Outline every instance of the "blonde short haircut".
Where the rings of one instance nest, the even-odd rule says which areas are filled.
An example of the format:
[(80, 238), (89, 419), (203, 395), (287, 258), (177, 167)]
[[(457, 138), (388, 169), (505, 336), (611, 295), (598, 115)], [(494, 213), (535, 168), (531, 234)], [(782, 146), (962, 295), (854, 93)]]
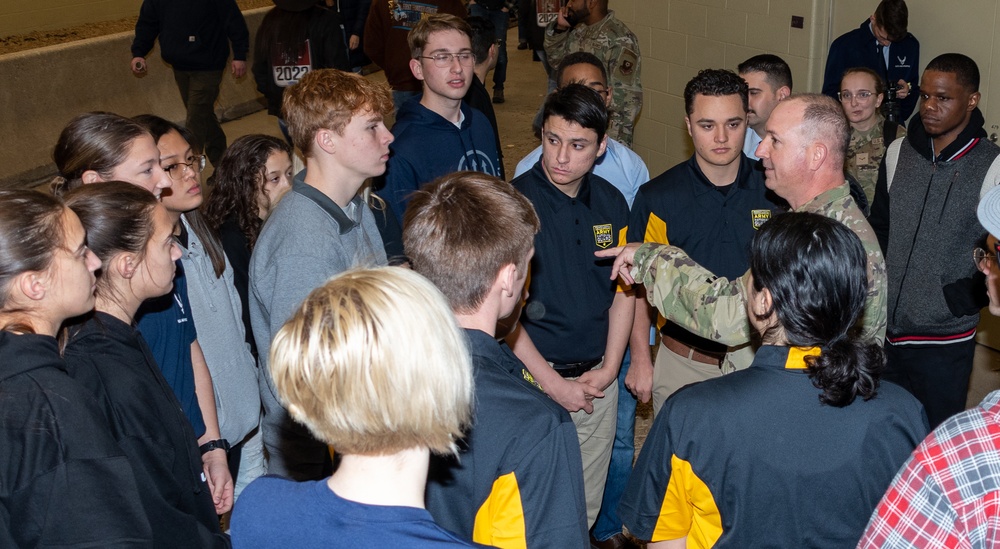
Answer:
[(367, 79), (358, 74), (331, 69), (319, 69), (308, 73), (296, 83), (285, 90), (282, 102), (282, 113), (294, 145), (307, 157), (312, 156), (313, 139), (320, 129), (329, 129), (341, 135), (353, 116), (371, 111), (385, 119), (393, 112), (391, 91), (387, 84)]
[(338, 453), (358, 455), (389, 455), (408, 448), (425, 447), (438, 454), (455, 453), (455, 443), (471, 420), (472, 377), (471, 362), (464, 337), (444, 297), (426, 278), (406, 268), (386, 267), (340, 273), (312, 292), (274, 338), (269, 362), (278, 396), (295, 420), (305, 425), (317, 438), (333, 446)]

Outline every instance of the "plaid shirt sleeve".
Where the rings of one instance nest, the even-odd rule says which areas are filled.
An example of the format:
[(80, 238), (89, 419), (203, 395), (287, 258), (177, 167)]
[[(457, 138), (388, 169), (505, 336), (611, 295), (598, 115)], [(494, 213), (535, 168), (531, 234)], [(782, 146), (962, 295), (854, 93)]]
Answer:
[(955, 512), (944, 491), (920, 457), (921, 447), (905, 463), (876, 508), (857, 548), (952, 548), (960, 546)]
[(859, 544), (858, 548), (984, 548), (1000, 546), (1000, 523), (996, 519), (1000, 514), (1000, 391), (994, 391), (979, 406), (952, 417), (940, 426), (918, 446), (899, 472), (874, 512), (866, 531)]

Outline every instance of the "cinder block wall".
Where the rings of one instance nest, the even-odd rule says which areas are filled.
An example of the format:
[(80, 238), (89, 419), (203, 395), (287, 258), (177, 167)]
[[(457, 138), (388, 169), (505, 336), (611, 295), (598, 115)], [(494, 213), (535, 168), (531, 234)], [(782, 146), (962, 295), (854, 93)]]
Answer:
[(120, 19), (137, 14), (140, 2), (135, 0), (4, 0), (0, 5), (0, 37), (26, 33), (34, 31), (59, 29), (82, 24)]
[[(128, 32), (0, 56), (0, 135), (5, 136), (0, 152), (0, 188), (38, 181), (55, 173), (51, 153), (60, 132), (69, 120), (84, 111), (110, 111), (126, 116), (151, 113), (182, 123), (186, 115), (170, 67), (161, 60), (158, 45), (147, 57), (149, 67), (146, 76), (136, 78), (130, 70), (132, 32)], [(228, 72), (224, 78), (216, 108), (217, 115), (224, 120), (234, 119), (262, 109), (263, 105), (250, 74), (236, 81)], [(243, 12), (253, 38), (267, 7)]]
[[(702, 68), (726, 68), (734, 70), (741, 61), (759, 53), (774, 53), (786, 60), (792, 68), (795, 92), (818, 91), (822, 84), (822, 74), (828, 45), (830, 0), (610, 0), (609, 6), (638, 36), (642, 57), (642, 77), (644, 88), (644, 103), (635, 138), (635, 151), (643, 157), (654, 176), (689, 157), (694, 152), (684, 125), (683, 89), (688, 80)], [(804, 17), (804, 29), (791, 28), (792, 15)]]

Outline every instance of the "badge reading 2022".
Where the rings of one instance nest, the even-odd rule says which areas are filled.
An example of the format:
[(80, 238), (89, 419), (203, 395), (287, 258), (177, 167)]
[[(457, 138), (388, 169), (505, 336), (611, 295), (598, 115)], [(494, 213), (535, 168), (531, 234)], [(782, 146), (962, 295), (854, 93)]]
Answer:
[(611, 246), (613, 242), (612, 229), (612, 224), (603, 224), (601, 225), (594, 225), (593, 228), (595, 239), (595, 243), (598, 247), (603, 249)]

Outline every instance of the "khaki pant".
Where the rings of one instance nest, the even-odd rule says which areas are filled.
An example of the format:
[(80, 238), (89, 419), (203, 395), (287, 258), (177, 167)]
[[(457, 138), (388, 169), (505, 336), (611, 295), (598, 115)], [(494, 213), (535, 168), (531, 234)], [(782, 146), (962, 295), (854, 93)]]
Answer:
[(584, 487), (587, 509), (588, 529), (594, 525), (601, 507), (611, 456), (617, 421), (617, 406), (618, 384), (616, 379), (604, 391), (605, 397), (593, 400), (594, 413), (588, 414), (581, 410), (570, 414), (577, 429), (582, 459), (584, 479)]
[(714, 365), (698, 362), (676, 354), (665, 347), (661, 341), (654, 364), (652, 397), (655, 417), (668, 397), (685, 385), (719, 377), (749, 367), (754, 357), (754, 351), (750, 343), (737, 348), (731, 348), (723, 361), (721, 368)]
[(653, 383), (653, 398), (654, 416), (658, 414), (666, 399), (679, 389), (686, 385), (722, 376), (722, 371), (718, 365), (702, 363), (677, 354), (669, 349), (661, 342), (654, 362)]

